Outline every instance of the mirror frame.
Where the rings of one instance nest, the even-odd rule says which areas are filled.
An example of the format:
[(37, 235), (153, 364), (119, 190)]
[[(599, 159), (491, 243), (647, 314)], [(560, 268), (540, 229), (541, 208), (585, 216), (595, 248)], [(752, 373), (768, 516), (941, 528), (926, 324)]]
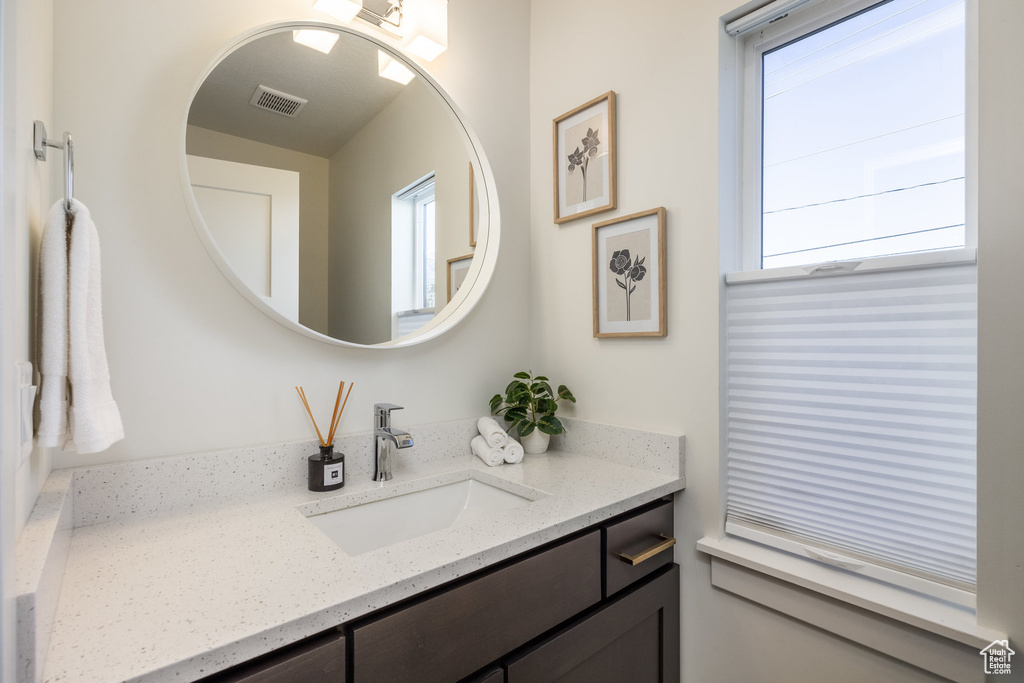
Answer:
[[(479, 139), (451, 97), (427, 71), (397, 48), (363, 31), (344, 25), (308, 20), (295, 20), (262, 25), (235, 37), (212, 58), (195, 82), (188, 97), (182, 120), (179, 149), (180, 174), (185, 202), (195, 229), (205, 249), (220, 271), (242, 296), (262, 313), (282, 325), (309, 338), (336, 346), (365, 349), (388, 349), (408, 347), (434, 339), (451, 329), (468, 316), (481, 299), (492, 279), (497, 259), (500, 230), (500, 219), (494, 177)], [(318, 332), (289, 319), (274, 309), (250, 289), (233, 270), (212, 235), (200, 211), (192, 189), (187, 165), (186, 140), (189, 113), (196, 94), (207, 78), (226, 56), (244, 45), (268, 34), (303, 28), (329, 30), (351, 35), (370, 42), (399, 61), (430, 85), (449, 109), (468, 142), (467, 152), (475, 170), (474, 182), (476, 196), (479, 200), (479, 231), (473, 259), (465, 280), (470, 286), (462, 286), (453, 298), (426, 324), (406, 337), (370, 345), (344, 341)]]

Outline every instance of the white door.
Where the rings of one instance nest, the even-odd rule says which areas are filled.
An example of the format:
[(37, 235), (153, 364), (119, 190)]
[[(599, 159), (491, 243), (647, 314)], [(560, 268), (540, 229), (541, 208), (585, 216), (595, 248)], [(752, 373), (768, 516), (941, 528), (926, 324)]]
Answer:
[(298, 322), (299, 302), (299, 172), (276, 169), (189, 155), (187, 160), (192, 189), (204, 221), (223, 256), (238, 278), (253, 292), (290, 320)]

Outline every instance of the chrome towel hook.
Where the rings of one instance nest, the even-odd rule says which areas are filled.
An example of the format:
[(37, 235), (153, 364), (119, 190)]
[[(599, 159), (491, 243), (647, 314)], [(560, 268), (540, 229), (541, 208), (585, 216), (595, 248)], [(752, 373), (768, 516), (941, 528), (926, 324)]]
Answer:
[(42, 121), (36, 120), (33, 126), (33, 147), (35, 155), (38, 160), (45, 161), (47, 156), (46, 147), (64, 149), (64, 189), (65, 207), (66, 211), (71, 211), (71, 200), (74, 195), (74, 148), (70, 132), (64, 132), (62, 144), (47, 138), (46, 128)]

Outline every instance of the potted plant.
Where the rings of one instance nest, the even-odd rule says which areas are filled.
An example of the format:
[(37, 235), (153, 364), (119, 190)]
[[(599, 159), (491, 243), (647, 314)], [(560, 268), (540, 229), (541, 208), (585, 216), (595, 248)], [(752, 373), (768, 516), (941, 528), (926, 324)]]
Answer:
[(565, 429), (561, 422), (555, 415), (558, 408), (558, 401), (565, 400), (576, 403), (575, 397), (565, 385), (559, 385), (556, 393), (552, 390), (548, 378), (542, 375), (534, 376), (528, 372), (516, 372), (513, 381), (506, 387), (505, 394), (495, 394), (490, 401), (491, 414), (504, 415), (505, 422), (509, 423), (508, 430), (516, 429), (525, 452), (533, 454), (546, 452), (551, 435), (564, 433)]

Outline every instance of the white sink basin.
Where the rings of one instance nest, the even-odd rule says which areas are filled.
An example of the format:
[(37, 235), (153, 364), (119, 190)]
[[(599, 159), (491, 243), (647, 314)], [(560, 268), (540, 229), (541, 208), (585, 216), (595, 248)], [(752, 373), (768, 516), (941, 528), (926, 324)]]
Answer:
[(380, 500), (309, 517), (310, 521), (340, 547), (346, 554), (353, 556), (453, 526), (456, 522), (475, 518), (482, 515), (507, 511), (531, 503), (530, 499), (475, 480), (470, 479)]

